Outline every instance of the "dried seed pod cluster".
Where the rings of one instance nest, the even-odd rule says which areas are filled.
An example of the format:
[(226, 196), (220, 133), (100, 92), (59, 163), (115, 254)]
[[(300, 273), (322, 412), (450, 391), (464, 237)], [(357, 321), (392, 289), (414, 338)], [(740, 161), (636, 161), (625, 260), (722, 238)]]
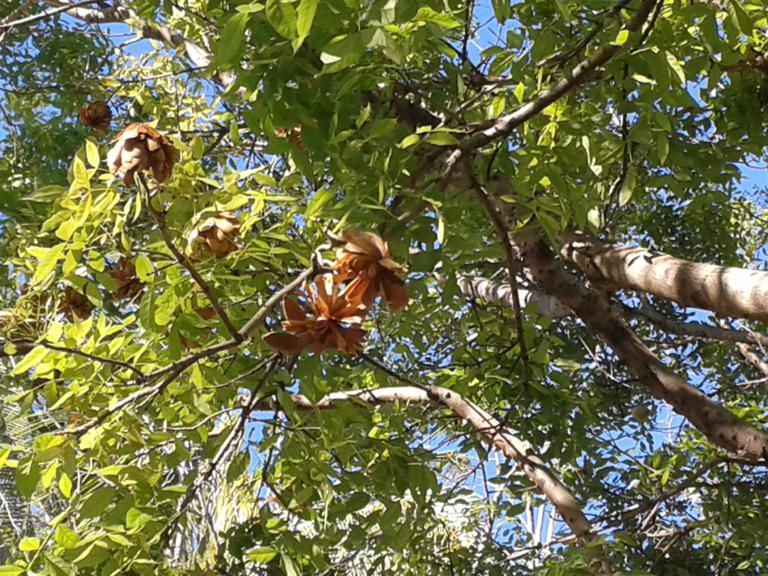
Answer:
[(123, 178), (123, 184), (130, 186), (134, 184), (134, 177), (137, 172), (151, 170), (155, 181), (160, 184), (170, 179), (176, 159), (176, 151), (168, 137), (149, 125), (134, 123), (126, 127), (117, 137), (113, 146), (108, 152), (107, 161), (110, 172)]
[(116, 301), (125, 300), (132, 300), (143, 291), (143, 286), (136, 274), (134, 265), (130, 260), (124, 259), (120, 261), (121, 262), (113, 267), (107, 272), (116, 285), (116, 289), (112, 299)]
[(107, 103), (102, 100), (97, 100), (82, 107), (79, 112), (78, 117), (81, 123), (86, 126), (97, 132), (103, 132), (107, 130), (112, 119), (112, 113)]
[(282, 325), (285, 331), (270, 332), (264, 338), (267, 344), (284, 354), (299, 354), (308, 348), (315, 353), (336, 349), (348, 354), (355, 354), (360, 351), (366, 332), (362, 328), (362, 322), (368, 310), (378, 296), (382, 296), (391, 310), (399, 310), (408, 304), (409, 294), (402, 279), (406, 273), (406, 269), (391, 259), (388, 245), (377, 235), (349, 228), (337, 239), (345, 244), (338, 251), (333, 273), (321, 275), (305, 287), (305, 294), (311, 312), (307, 313), (296, 300), (287, 296), (283, 302), (285, 320)]
[(197, 225), (187, 237), (188, 244), (187, 253), (194, 258), (199, 258), (206, 252), (212, 253), (218, 258), (224, 258), (239, 248), (234, 240), (239, 235), (241, 227), (238, 217), (230, 212), (224, 212), (215, 216), (207, 218)]

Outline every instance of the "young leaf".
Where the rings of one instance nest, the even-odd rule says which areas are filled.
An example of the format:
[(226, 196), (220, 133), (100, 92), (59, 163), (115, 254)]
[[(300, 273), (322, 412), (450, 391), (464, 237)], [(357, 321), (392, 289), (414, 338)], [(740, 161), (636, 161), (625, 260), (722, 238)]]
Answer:
[(241, 47), (244, 37), (244, 32), (249, 18), (249, 14), (239, 13), (231, 17), (228, 21), (221, 34), (219, 42), (216, 48), (215, 57), (216, 62), (221, 65), (231, 65), (235, 59)]
[(620, 188), (619, 197), (619, 206), (622, 207), (626, 205), (630, 201), (635, 185), (635, 172), (634, 167), (630, 166)]
[(266, 564), (270, 562), (279, 552), (273, 548), (269, 547), (260, 547), (250, 551), (246, 553), (249, 559), (257, 564)]
[(267, 20), (280, 35), (290, 40), (297, 37), (297, 11), (292, 5), (279, 0), (267, 0), (266, 7), (266, 12)]
[(296, 26), (298, 37), (294, 42), (293, 47), (296, 52), (308, 35), (311, 29), (317, 8), (319, 0), (301, 0), (298, 8), (297, 15)]

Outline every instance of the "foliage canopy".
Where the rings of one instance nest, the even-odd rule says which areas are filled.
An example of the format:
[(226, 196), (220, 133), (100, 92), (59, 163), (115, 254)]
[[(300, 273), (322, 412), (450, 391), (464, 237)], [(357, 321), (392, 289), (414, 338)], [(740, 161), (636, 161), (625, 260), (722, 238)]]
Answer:
[[(765, 261), (765, 190), (742, 182), (750, 166), (765, 167), (768, 142), (768, 14), (764, 0), (520, 0), (371, 0), (208, 0), (91, 2), (0, 0), (0, 230), (4, 265), (0, 274), (0, 415), (0, 575), (390, 574), (764, 574), (768, 569), (768, 464), (765, 275), (720, 267), (761, 269)], [(376, 245), (366, 249), (335, 250), (354, 237)], [(654, 269), (633, 280), (633, 254)], [(332, 286), (333, 263), (350, 290)]]

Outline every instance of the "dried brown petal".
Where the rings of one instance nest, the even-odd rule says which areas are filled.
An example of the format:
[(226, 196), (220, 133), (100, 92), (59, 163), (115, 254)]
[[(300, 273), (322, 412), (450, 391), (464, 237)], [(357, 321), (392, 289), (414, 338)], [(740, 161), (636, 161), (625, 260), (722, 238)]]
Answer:
[(408, 303), (408, 292), (401, 279), (407, 272), (405, 268), (391, 259), (388, 246), (378, 235), (353, 229), (346, 229), (338, 238), (347, 243), (337, 253), (337, 261), (334, 267), (337, 283), (350, 282), (345, 293), (350, 303), (370, 306), (379, 295), (383, 295), (390, 309), (395, 310), (403, 308)]

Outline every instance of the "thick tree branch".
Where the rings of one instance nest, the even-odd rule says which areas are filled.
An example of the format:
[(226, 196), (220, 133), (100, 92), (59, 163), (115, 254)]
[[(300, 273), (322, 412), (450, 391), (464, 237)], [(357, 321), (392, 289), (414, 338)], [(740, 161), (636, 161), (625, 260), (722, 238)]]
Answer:
[[(592, 529), (579, 504), (562, 483), (549, 472), (541, 459), (533, 454), (528, 444), (522, 441), (502, 426), (500, 422), (488, 413), (452, 390), (436, 386), (407, 385), (403, 386), (331, 393), (314, 403), (303, 395), (294, 395), (290, 397), (295, 407), (301, 410), (332, 410), (345, 403), (357, 403), (365, 405), (374, 405), (396, 403), (440, 406), (446, 408), (474, 428), (486, 441), (520, 466), (528, 478), (555, 507), (574, 534), (582, 539), (587, 540), (591, 537)], [(277, 407), (272, 401), (262, 401), (253, 408), (262, 411), (272, 411)]]
[[(457, 284), (461, 293), (468, 298), (475, 299), (486, 304), (497, 304), (514, 310), (513, 288), (509, 283), (496, 281), (480, 276), (458, 275)], [(523, 309), (530, 305), (534, 306), (538, 314), (555, 318), (572, 315), (572, 311), (563, 305), (556, 299), (538, 290), (519, 287), (522, 280), (518, 276), (518, 286), (517, 293), (520, 304)]]
[(539, 286), (571, 309), (590, 327), (608, 343), (617, 355), (651, 392), (655, 396), (668, 402), (676, 412), (684, 417), (717, 446), (753, 462), (768, 462), (768, 434), (742, 421), (701, 392), (679, 378), (653, 354), (621, 319), (603, 294), (584, 286), (559, 263), (538, 232), (531, 227), (513, 235), (521, 256)]
[(561, 252), (563, 256), (578, 266), (591, 280), (611, 289), (628, 289), (640, 291), (684, 306), (705, 309), (720, 315), (768, 322), (768, 272), (696, 263), (651, 250), (604, 243), (591, 237), (573, 234), (567, 236), (568, 242)]

